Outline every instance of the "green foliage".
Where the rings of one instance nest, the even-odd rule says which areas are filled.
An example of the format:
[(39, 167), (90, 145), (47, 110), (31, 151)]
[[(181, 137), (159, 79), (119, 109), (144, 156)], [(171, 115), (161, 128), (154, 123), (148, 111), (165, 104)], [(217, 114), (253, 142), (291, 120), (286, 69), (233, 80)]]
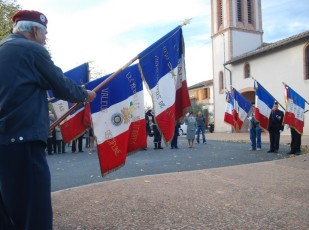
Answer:
[(21, 9), (19, 4), (17, 4), (16, 0), (0, 0), (0, 40), (7, 36), (12, 28), (12, 23), (11, 18), (13, 15), (17, 10)]
[(193, 104), (192, 105), (192, 110), (196, 116), (199, 110), (200, 111), (201, 111), (203, 115), (205, 118), (206, 125), (209, 125), (207, 124), (213, 121), (213, 114), (210, 112), (209, 111), (207, 107), (205, 109), (205, 104), (201, 103), (195, 103)]
[(192, 105), (192, 109), (194, 114), (196, 115), (198, 111), (202, 111), (204, 115), (205, 115), (203, 111), (203, 107), (206, 106), (202, 103), (195, 103), (193, 104)]

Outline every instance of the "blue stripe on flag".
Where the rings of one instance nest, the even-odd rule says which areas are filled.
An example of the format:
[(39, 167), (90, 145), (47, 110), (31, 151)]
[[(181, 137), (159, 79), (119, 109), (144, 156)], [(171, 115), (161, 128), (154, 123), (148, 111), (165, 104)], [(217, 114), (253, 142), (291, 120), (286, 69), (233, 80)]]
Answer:
[(292, 99), (294, 104), (295, 104), (301, 108), (304, 109), (305, 107), (305, 99), (302, 97), (291, 88), (289, 86), (289, 98), (291, 98)]
[[(132, 95), (143, 90), (143, 86), (141, 76), (137, 64), (136, 64), (129, 67), (122, 71), (119, 75), (114, 78), (99, 90), (97, 92), (97, 96), (91, 104), (91, 113), (95, 113), (108, 108), (113, 105), (125, 100)], [(102, 82), (110, 76), (110, 75), (105, 76), (90, 82), (85, 85), (88, 90), (92, 90)]]
[(259, 100), (263, 101), (271, 110), (276, 100), (275, 99), (271, 94), (269, 94), (267, 90), (262, 87), (262, 85), (261, 85), (256, 81), (254, 82), (258, 85), (256, 86), (255, 84), (256, 92), (256, 96), (258, 96)]
[(251, 103), (241, 94), (235, 89), (233, 88), (234, 93), (234, 97), (236, 101), (237, 101), (239, 106), (247, 113), (249, 112), (251, 107)]
[(64, 73), (65, 76), (71, 79), (79, 85), (82, 85), (88, 82), (89, 81), (88, 76), (88, 69), (89, 71), (88, 63), (85, 63), (72, 69)]
[(180, 25), (160, 39), (156, 42), (150, 46), (138, 55), (145, 79), (150, 89), (154, 88), (157, 84), (159, 80), (169, 72), (178, 66), (178, 62), (180, 58), (183, 53), (182, 38), (182, 30)]

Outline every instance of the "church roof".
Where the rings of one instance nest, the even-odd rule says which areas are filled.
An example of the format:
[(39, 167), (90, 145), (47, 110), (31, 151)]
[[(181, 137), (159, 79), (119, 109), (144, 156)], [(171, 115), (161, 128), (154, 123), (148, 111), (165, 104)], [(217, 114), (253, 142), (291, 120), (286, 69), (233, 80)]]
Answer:
[(233, 58), (225, 63), (225, 65), (229, 64), (233, 64), (238, 62), (242, 62), (245, 59), (260, 55), (264, 55), (265, 53), (277, 50), (281, 48), (285, 47), (302, 42), (307, 40), (308, 42), (309, 34), (309, 30), (304, 32), (303, 32), (293, 36), (283, 39), (273, 43), (265, 43), (260, 47), (254, 50)]
[(199, 88), (201, 88), (207, 86), (212, 86), (213, 84), (213, 80), (211, 79), (212, 80), (203, 81), (193, 85), (189, 87), (188, 86), (188, 90)]

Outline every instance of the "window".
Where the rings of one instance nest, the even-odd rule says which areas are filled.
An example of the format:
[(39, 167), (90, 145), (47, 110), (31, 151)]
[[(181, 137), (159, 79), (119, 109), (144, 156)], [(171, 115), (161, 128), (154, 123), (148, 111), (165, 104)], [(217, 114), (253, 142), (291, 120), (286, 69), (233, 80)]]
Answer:
[(195, 90), (195, 97), (196, 101), (199, 101), (199, 90)]
[(241, 0), (237, 0), (237, 20), (240, 22), (242, 22), (242, 7)]
[(308, 44), (305, 49), (305, 80), (309, 80), (309, 44)]
[(223, 17), (222, 4), (222, 0), (219, 0), (218, 3), (217, 9), (218, 15), (218, 29), (223, 23)]
[(251, 75), (250, 70), (250, 64), (248, 63), (246, 63), (244, 67), (244, 78), (250, 78)]
[(253, 23), (252, 16), (252, 0), (247, 0), (247, 5), (248, 19), (248, 23), (251, 24)]
[(210, 99), (210, 88), (203, 88), (202, 91), (202, 99)]
[(224, 72), (220, 71), (219, 76), (219, 93), (221, 93), (221, 95), (224, 91), (224, 84), (223, 73)]

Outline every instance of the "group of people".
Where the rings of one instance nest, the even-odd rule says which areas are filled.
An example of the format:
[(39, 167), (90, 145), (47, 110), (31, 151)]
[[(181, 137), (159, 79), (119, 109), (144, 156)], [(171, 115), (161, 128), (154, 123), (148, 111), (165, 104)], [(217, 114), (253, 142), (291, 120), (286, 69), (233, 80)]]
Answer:
[[(206, 128), (205, 123), (205, 118), (200, 110), (199, 112), (198, 112), (196, 117), (192, 111), (187, 114), (187, 115), (184, 120), (184, 121), (187, 126), (187, 135), (186, 135), (188, 142), (189, 148), (192, 148), (195, 140), (196, 138), (196, 143), (199, 144), (200, 142), (200, 134), (202, 137), (203, 144), (206, 144), (206, 140), (205, 131)], [(159, 149), (163, 149), (161, 145), (162, 139), (162, 137), (160, 133), (154, 118), (154, 115), (152, 110), (148, 110), (145, 115), (146, 123), (146, 132), (148, 136), (154, 137), (154, 148), (155, 150)], [(180, 126), (180, 122), (178, 120), (175, 125), (174, 131), (174, 135), (171, 142), (171, 149), (178, 149), (178, 139)], [(152, 124), (152, 129), (151, 127)]]
[[(63, 139), (60, 126), (56, 126), (52, 131), (50, 131), (48, 136), (46, 149), (48, 155), (52, 155), (58, 153), (58, 154), (62, 153), (66, 153), (66, 144)], [(85, 148), (89, 148), (89, 152), (92, 152), (94, 149), (94, 142), (95, 140), (92, 127), (91, 127), (84, 132), (86, 133), (84, 133), (69, 143), (68, 144), (69, 148), (71, 145), (71, 152), (74, 153), (78, 150), (78, 152), (84, 152), (83, 149), (83, 141), (84, 137), (86, 139), (86, 143)], [(49, 116), (50, 124), (52, 124), (56, 120), (54, 115), (51, 110), (50, 112), (49, 110)]]
[(201, 133), (202, 137), (203, 144), (206, 144), (206, 140), (205, 131), (206, 127), (205, 125), (206, 123), (205, 118), (200, 110), (198, 112), (196, 117), (192, 111), (186, 116), (185, 121), (186, 126), (187, 124), (187, 138), (189, 146), (189, 148), (192, 148), (194, 143), (195, 138), (196, 136), (196, 143), (199, 144), (200, 142), (200, 135)]
[[(49, 155), (53, 155), (53, 153), (66, 153), (65, 148), (65, 143), (62, 136), (60, 127), (58, 126), (57, 126), (51, 131), (50, 131), (48, 136), (47, 143), (47, 154)], [(54, 115), (50, 110), (49, 112), (49, 116), (50, 124), (51, 124), (56, 120)]]
[[(278, 153), (279, 149), (280, 137), (281, 132), (284, 130), (283, 120), (284, 116), (284, 112), (278, 109), (278, 102), (275, 102), (269, 117), (268, 129), (269, 135), (270, 145), (270, 149), (266, 152), (271, 153)], [(255, 119), (254, 115), (255, 109), (255, 104), (256, 103), (252, 102), (252, 108), (250, 116), (248, 117), (249, 123), (249, 127), (251, 146), (250, 151), (256, 151), (254, 150), (260, 151), (262, 146), (261, 145), (261, 135), (262, 129), (259, 122)], [(286, 128), (290, 128), (291, 135), (290, 152), (287, 154), (297, 154), (297, 155), (301, 153), (301, 135), (296, 131), (294, 127), (288, 127)]]
[[(46, 95), (46, 90), (53, 90), (55, 97), (72, 103), (91, 102), (95, 99), (97, 93), (83, 88), (64, 76), (63, 71), (53, 63), (49, 53), (45, 47), (48, 21), (46, 16), (39, 11), (21, 10), (13, 14), (12, 21), (13, 25), (12, 34), (0, 41), (0, 165), (0, 229), (12, 229), (53, 230), (53, 215), (51, 199), (51, 177), (45, 150), (49, 142), (49, 128), (50, 124), (48, 103)], [(192, 148), (196, 136), (196, 143), (200, 143), (200, 134), (202, 134), (202, 141), (206, 145), (205, 130), (205, 120), (200, 111), (196, 117), (191, 111), (185, 119), (187, 126), (187, 136), (189, 147)], [(270, 120), (269, 130), (271, 146), (269, 152), (277, 152), (279, 148), (280, 133), (283, 129), (282, 123), (283, 113), (278, 110), (278, 105), (274, 105)], [(259, 125), (252, 116), (250, 130), (250, 138), (252, 142), (252, 150), (261, 149), (261, 131)], [(146, 115), (152, 118), (152, 129), (147, 128), (148, 135), (153, 135), (155, 149), (162, 149), (161, 143), (162, 138), (151, 110)], [(291, 153), (300, 152), (300, 138), (297, 132), (291, 130), (292, 136)], [(171, 148), (178, 149), (177, 138), (180, 123), (175, 125), (175, 133)], [(60, 145), (61, 152), (65, 152), (64, 145)]]

